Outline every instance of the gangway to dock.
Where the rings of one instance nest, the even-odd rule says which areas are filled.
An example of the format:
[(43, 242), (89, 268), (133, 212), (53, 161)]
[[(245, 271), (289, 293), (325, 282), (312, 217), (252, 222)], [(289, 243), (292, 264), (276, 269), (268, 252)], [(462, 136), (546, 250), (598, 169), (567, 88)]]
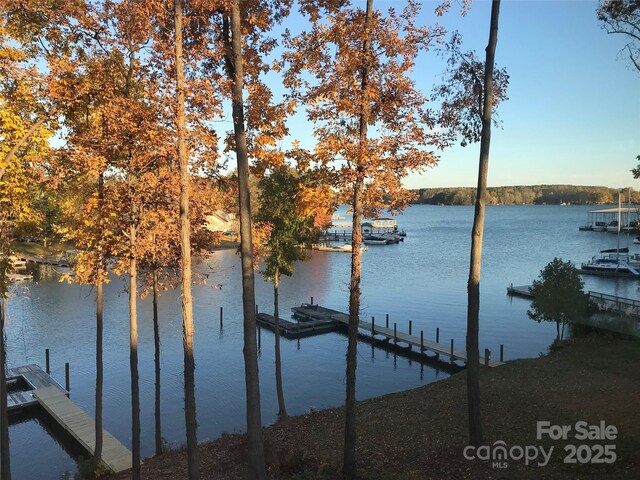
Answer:
[[(32, 364), (14, 368), (8, 370), (7, 381), (9, 385), (20, 382), (26, 384), (26, 390), (8, 393), (8, 410), (12, 412), (39, 405), (92, 456), (95, 448), (95, 421), (69, 398), (69, 393), (37, 365)], [(103, 429), (103, 439), (102, 462), (115, 474), (132, 468), (132, 459), (131, 452), (107, 431)]]

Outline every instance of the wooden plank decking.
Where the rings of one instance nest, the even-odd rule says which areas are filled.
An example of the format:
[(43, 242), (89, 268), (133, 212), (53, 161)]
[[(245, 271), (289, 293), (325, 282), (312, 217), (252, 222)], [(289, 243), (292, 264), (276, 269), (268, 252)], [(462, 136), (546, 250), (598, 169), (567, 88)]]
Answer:
[[(337, 323), (332, 320), (311, 320), (294, 322), (280, 318), (279, 323), (280, 333), (289, 338), (297, 338), (301, 337), (321, 334), (333, 331), (337, 328)], [(260, 323), (266, 326), (275, 331), (275, 323), (273, 315), (262, 313), (257, 313), (256, 320)]]
[[(394, 330), (390, 328), (375, 326), (371, 322), (359, 321), (359, 328), (375, 335), (382, 335), (389, 339), (398, 342), (403, 342), (409, 345), (414, 346), (440, 354), (450, 356), (452, 360), (457, 359), (467, 362), (467, 358), (466, 351), (456, 350), (451, 351), (450, 345), (435, 342), (424, 339), (422, 342), (420, 337), (397, 331), (394, 336)], [(333, 314), (331, 318), (345, 325), (348, 325), (349, 317), (344, 314)], [(489, 360), (488, 367), (494, 367), (502, 365), (504, 362)], [(484, 365), (484, 361), (481, 357), (480, 365)]]
[(507, 289), (507, 294), (513, 296), (518, 296), (526, 298), (533, 298), (531, 291), (532, 285), (519, 286), (515, 286), (511, 285)]
[[(33, 394), (46, 411), (92, 455), (95, 447), (95, 425), (94, 420), (68, 398), (65, 394), (55, 387), (47, 387), (34, 390)], [(115, 473), (130, 469), (132, 465), (131, 452), (114, 437), (103, 429), (103, 442), (102, 461)]]
[[(9, 369), (7, 376), (8, 380), (23, 379), (30, 390), (8, 394), (8, 410), (15, 410), (34, 405), (39, 404), (68, 432), (72, 435), (89, 454), (93, 456), (95, 445), (95, 425), (94, 420), (68, 398), (68, 392), (37, 365), (32, 364)], [(131, 452), (107, 431), (103, 429), (103, 463), (116, 473), (132, 468)]]

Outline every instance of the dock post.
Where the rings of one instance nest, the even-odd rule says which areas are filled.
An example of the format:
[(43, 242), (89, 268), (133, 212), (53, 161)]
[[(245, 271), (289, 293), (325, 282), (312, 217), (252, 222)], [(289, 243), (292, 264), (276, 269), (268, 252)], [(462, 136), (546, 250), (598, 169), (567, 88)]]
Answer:
[(451, 356), (450, 354), (452, 361), (454, 358), (454, 339), (452, 338), (450, 342), (451, 346), (450, 348), (451, 350)]
[(376, 317), (372, 316), (371, 321), (372, 325), (371, 330), (371, 332), (372, 338), (375, 334), (375, 318)]
[(484, 362), (485, 366), (488, 366), (489, 364), (490, 350), (485, 348), (485, 353)]
[(436, 330), (436, 343), (439, 343), (440, 335), (439, 327), (437, 327)]
[(224, 326), (223, 325), (223, 308), (221, 305), (220, 310), (220, 327)]
[(261, 327), (259, 326), (257, 326), (258, 330), (258, 350), (262, 349), (261, 348)]
[(394, 322), (394, 343), (397, 343), (397, 324), (398, 323)]
[(259, 311), (258, 304), (256, 304), (255, 307), (255, 312), (256, 316), (258, 315)]
[(386, 328), (389, 328), (389, 314), (386, 314), (386, 325), (385, 323)]
[(500, 346), (500, 362), (503, 362), (504, 360), (504, 346), (502, 343)]
[(412, 335), (412, 320), (409, 320), (409, 335)]
[(50, 374), (50, 352), (48, 348), (46, 349), (45, 350), (45, 369), (47, 374)]
[(70, 392), (70, 379), (69, 364), (67, 361), (65, 364), (65, 388), (67, 392)]
[(314, 299), (313, 296), (311, 296), (310, 303), (310, 304), (312, 307), (314, 303)]
[(422, 329), (420, 332), (420, 336), (421, 352), (425, 351), (424, 350), (424, 333)]

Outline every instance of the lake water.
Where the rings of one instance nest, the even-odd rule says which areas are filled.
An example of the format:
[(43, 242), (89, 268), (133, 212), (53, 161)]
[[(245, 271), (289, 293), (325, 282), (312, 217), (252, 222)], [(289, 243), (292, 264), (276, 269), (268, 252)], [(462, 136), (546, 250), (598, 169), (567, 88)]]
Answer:
[[(473, 207), (413, 206), (398, 218), (399, 227), (408, 233), (403, 244), (371, 247), (363, 254), (362, 317), (382, 320), (387, 313), (403, 332), (411, 319), (415, 333), (424, 330), (426, 338), (433, 339), (439, 326), (442, 343), (453, 338), (458, 349), (464, 346), (466, 319), (466, 292)], [(554, 256), (580, 264), (604, 248), (616, 247), (615, 234), (577, 231), (592, 206), (495, 206), (487, 207), (481, 288), (480, 348), (497, 353), (504, 343), (506, 359), (533, 357), (545, 351), (555, 336), (554, 324), (539, 324), (527, 318), (528, 300), (507, 297), (506, 286), (529, 284)], [(194, 287), (196, 390), (200, 441), (245, 430), (240, 261), (234, 251), (220, 251), (196, 266), (197, 271), (208, 276), (207, 284)], [(52, 374), (60, 383), (64, 383), (64, 361), (71, 364), (71, 399), (92, 416), (94, 411), (95, 353), (95, 294), (90, 288), (58, 283), (55, 273), (13, 288), (8, 305), (7, 333), (9, 366), (37, 363), (44, 367), (44, 350), (50, 348)], [(330, 333), (320, 336), (282, 342), (284, 388), (289, 414), (340, 405), (344, 400), (346, 335)], [(104, 375), (104, 427), (126, 445), (130, 446), (130, 392), (128, 344), (128, 304), (124, 281), (116, 278), (105, 288)], [(78, 448), (43, 414), (14, 418), (10, 427), (12, 470), (16, 479), (65, 479), (77, 469)], [(162, 346), (162, 399), (163, 435), (173, 447), (185, 443), (183, 403), (182, 335), (179, 292), (167, 291), (160, 298), (160, 331)], [(314, 252), (310, 260), (298, 264), (294, 276), (281, 282), (281, 311), (286, 318), (288, 308), (313, 300), (321, 305), (347, 312), (350, 256), (344, 253)], [(412, 388), (447, 377), (450, 369), (432, 364), (424, 365), (362, 342), (358, 354), (357, 397), (361, 399)], [(150, 299), (139, 301), (139, 360), (143, 457), (153, 455), (153, 400), (154, 396), (153, 335)], [(277, 411), (274, 376), (273, 333), (261, 329), (260, 373), (264, 424), (274, 422)], [(586, 289), (638, 299), (638, 281), (585, 277)], [(256, 298), (262, 312), (271, 310), (272, 288), (258, 276)], [(219, 326), (219, 309), (224, 306), (224, 327)]]

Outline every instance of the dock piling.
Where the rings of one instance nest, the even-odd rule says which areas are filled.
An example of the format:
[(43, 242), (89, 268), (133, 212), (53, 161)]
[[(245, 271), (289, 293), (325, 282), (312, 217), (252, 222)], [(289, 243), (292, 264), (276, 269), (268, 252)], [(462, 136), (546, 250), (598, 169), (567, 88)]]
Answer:
[(310, 303), (310, 304), (312, 307), (314, 303), (314, 299), (313, 296), (311, 296)]
[(450, 341), (450, 345), (451, 355), (450, 354), (452, 361), (455, 357), (454, 356), (454, 340), (453, 337)]
[(45, 349), (45, 366), (46, 366), (45, 370), (47, 374), (50, 374), (50, 351), (47, 347), (47, 349)]
[(375, 334), (375, 318), (373, 315), (371, 318), (371, 332), (372, 338)]
[(412, 335), (412, 320), (409, 320), (409, 335)]
[(65, 388), (67, 392), (70, 392), (70, 373), (69, 368), (70, 364), (67, 362), (65, 364)]
[(425, 351), (424, 350), (424, 333), (422, 329), (420, 332), (420, 333), (421, 352)]
[(394, 322), (394, 343), (397, 343), (397, 324), (398, 323)]
[(490, 350), (485, 348), (485, 352), (484, 361), (485, 366), (488, 366), (489, 364)]
[(258, 326), (258, 350), (262, 349), (261, 348), (261, 328), (262, 327)]
[(258, 315), (259, 311), (258, 304), (256, 304), (255, 307), (255, 312), (256, 316)]
[(388, 328), (389, 328), (389, 314), (386, 314), (386, 320), (385, 327)]
[(223, 327), (223, 308), (221, 305), (220, 310), (220, 327)]
[(502, 343), (500, 346), (500, 362), (503, 362), (504, 360), (504, 346)]
[(439, 343), (440, 335), (440, 331), (438, 326), (436, 329), (436, 343)]

